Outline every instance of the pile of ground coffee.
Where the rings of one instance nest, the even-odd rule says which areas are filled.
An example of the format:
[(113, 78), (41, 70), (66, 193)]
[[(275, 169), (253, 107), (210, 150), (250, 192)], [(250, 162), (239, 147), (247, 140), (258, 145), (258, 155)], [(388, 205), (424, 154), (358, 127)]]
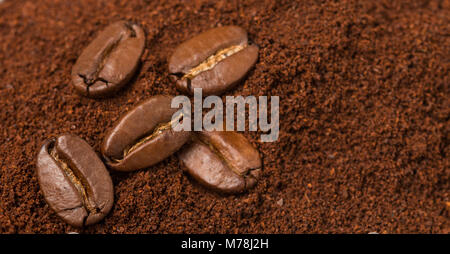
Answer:
[[(450, 129), (449, 27), (450, 1), (370, 1), (191, 1), (96, 1), (6, 1), (0, 3), (0, 198), (0, 233), (40, 232), (45, 233), (83, 232), (88, 233), (320, 233), (330, 232), (429, 233), (449, 233), (450, 189), (449, 133)], [(261, 153), (263, 160), (263, 173), (256, 187), (242, 195), (220, 195), (205, 189), (184, 173), (175, 154), (152, 168), (129, 173), (111, 172), (115, 190), (115, 204), (106, 218), (99, 224), (82, 229), (73, 228), (62, 221), (46, 204), (38, 185), (35, 165), (37, 152), (45, 139), (69, 132), (85, 139), (98, 152), (106, 131), (117, 119), (140, 101), (158, 94), (180, 95), (168, 75), (168, 59), (179, 44), (201, 32), (222, 25), (239, 25), (249, 32), (249, 36), (260, 48), (258, 62), (243, 83), (224, 95), (280, 95), (280, 137), (276, 143), (259, 143), (260, 132), (243, 133)], [(142, 64), (131, 84), (111, 99), (91, 99), (79, 96), (70, 84), (72, 67), (83, 49), (102, 28), (123, 18), (141, 24), (146, 32), (147, 40)]]

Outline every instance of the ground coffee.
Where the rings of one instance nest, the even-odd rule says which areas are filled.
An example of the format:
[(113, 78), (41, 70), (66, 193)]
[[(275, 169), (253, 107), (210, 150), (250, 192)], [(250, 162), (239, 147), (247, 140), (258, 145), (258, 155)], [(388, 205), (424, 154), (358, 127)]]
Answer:
[[(431, 232), (449, 233), (449, 143), (450, 85), (448, 60), (450, 1), (383, 1), (219, 1), (93, 1), (6, 1), (0, 4), (0, 87), (0, 233), (27, 232), (62, 233), (74, 231), (88, 233), (283, 233), (369, 232), (390, 233)], [(243, 133), (262, 155), (264, 170), (257, 185), (246, 194), (223, 196), (207, 190), (182, 171), (181, 165), (175, 154), (148, 170), (140, 170), (129, 173), (110, 172), (114, 185), (115, 204), (105, 219), (80, 231), (61, 221), (44, 200), (35, 171), (36, 152), (47, 138), (64, 133), (73, 133), (86, 140), (98, 153), (106, 132), (120, 116), (132, 109), (139, 102), (158, 94), (179, 95), (168, 74), (168, 59), (180, 43), (203, 31), (223, 25), (241, 26), (259, 47), (259, 59), (244, 82), (223, 95), (280, 95), (280, 137), (276, 143), (259, 143), (260, 132)], [(75, 61), (96, 34), (110, 24), (120, 20), (128, 20), (141, 24), (146, 33), (146, 48), (136, 75), (127, 86), (112, 98), (93, 100), (74, 93), (70, 74)]]

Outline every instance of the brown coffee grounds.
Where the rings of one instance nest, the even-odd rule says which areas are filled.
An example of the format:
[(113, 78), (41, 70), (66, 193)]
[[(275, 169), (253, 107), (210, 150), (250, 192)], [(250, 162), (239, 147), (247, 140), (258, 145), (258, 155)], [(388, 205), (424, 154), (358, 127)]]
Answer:
[[(450, 185), (449, 137), (450, 93), (450, 1), (401, 0), (361, 1), (191, 1), (96, 1), (21, 1), (5, 0), (0, 7), (0, 233), (66, 233), (72, 231), (91, 233), (335, 233), (349, 232), (362, 233), (450, 233)], [(243, 195), (218, 195), (201, 187), (182, 171), (176, 155), (149, 169), (128, 173), (111, 172), (115, 188), (115, 204), (109, 215), (99, 224), (80, 230), (65, 224), (45, 203), (37, 181), (35, 170), (36, 153), (45, 139), (64, 133), (70, 133), (81, 136), (98, 151), (106, 130), (125, 112), (142, 100), (158, 94), (179, 94), (169, 79), (167, 60), (178, 44), (203, 31), (222, 25), (240, 25), (249, 32), (249, 38), (260, 46), (259, 61), (244, 82), (225, 95), (280, 95), (280, 139), (273, 143), (259, 143), (260, 132), (244, 133), (262, 154), (264, 166), (262, 179), (254, 189)], [(78, 56), (98, 32), (109, 24), (122, 19), (132, 20), (142, 25), (148, 37), (142, 64), (137, 76), (130, 85), (113, 98), (96, 100), (78, 96), (70, 83), (71, 69)]]

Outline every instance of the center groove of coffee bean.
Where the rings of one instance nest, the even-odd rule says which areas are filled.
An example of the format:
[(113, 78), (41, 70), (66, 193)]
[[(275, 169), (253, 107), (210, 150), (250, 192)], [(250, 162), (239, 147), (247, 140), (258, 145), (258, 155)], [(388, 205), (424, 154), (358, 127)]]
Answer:
[(247, 42), (244, 44), (238, 45), (234, 45), (224, 49), (220, 50), (213, 55), (212, 55), (205, 60), (201, 63), (192, 69), (181, 78), (184, 79), (188, 79), (188, 80), (192, 79), (199, 74), (205, 71), (207, 71), (213, 68), (221, 61), (222, 61), (228, 57), (242, 50), (248, 46)]
[(87, 85), (88, 85), (87, 89), (89, 89), (89, 85), (90, 86), (94, 84), (98, 81), (104, 82), (107, 86), (109, 83), (110, 82), (105, 79), (100, 77), (96, 77), (95, 79), (88, 79), (85, 75), (79, 74), (78, 74), (83, 80), (83, 82)]
[(98, 77), (99, 72), (100, 73), (104, 66), (107, 61), (107, 60), (110, 55), (123, 39), (123, 36), (120, 36), (119, 39), (114, 42), (105, 49), (101, 56), (101, 58), (100, 62), (97, 66), (96, 70), (95, 71), (92, 75), (88, 75), (92, 77), (87, 77), (87, 75), (78, 74), (79, 76), (83, 78), (83, 82), (88, 86), (86, 88), (88, 93), (89, 91), (89, 87), (94, 84), (98, 81), (103, 81), (107, 86), (109, 82), (105, 79), (101, 77)]
[(79, 193), (82, 198), (82, 201), (84, 206), (89, 214), (92, 213), (94, 214), (99, 213), (100, 209), (95, 207), (95, 205), (91, 204), (90, 198), (88, 196), (89, 187), (88, 186), (83, 180), (76, 176), (76, 175), (73, 169), (72, 170), (64, 160), (60, 158), (56, 151), (57, 150), (53, 148), (50, 152), (50, 154), (63, 170), (64, 174), (68, 177), (69, 181), (73, 184)]
[(214, 154), (218, 156), (228, 167), (232, 171), (236, 174), (240, 176), (247, 176), (250, 174), (250, 170), (249, 170), (246, 172), (242, 173), (240, 172), (234, 167), (232, 165), (218, 149), (212, 144), (204, 139), (200, 138), (197, 138), (196, 140), (208, 146)]
[(124, 24), (126, 28), (130, 31), (130, 37), (134, 38), (135, 36), (136, 38), (136, 33), (134, 29), (133, 28), (133, 24), (130, 22), (128, 22)]
[[(146, 136), (138, 141), (129, 148), (124, 150), (123, 157), (124, 158), (129, 154), (145, 143), (151, 140), (164, 131), (172, 128), (172, 124), (175, 123), (181, 119), (183, 115), (181, 113), (181, 115), (174, 119), (169, 122), (165, 123), (159, 124), (150, 135)], [(116, 160), (115, 161), (119, 162), (122, 160)]]

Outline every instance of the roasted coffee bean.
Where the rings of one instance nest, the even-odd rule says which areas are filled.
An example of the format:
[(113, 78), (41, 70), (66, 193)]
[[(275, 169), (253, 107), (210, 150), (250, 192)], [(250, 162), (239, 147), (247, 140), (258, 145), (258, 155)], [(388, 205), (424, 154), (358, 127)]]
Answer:
[(230, 88), (241, 80), (256, 62), (258, 55), (258, 46), (249, 43), (246, 31), (239, 27), (233, 26), (226, 26), (209, 30), (183, 43), (177, 47), (169, 61), (169, 69), (172, 79), (174, 79), (179, 90), (189, 94), (193, 94), (193, 88), (202, 88), (203, 95), (209, 95), (213, 94), (218, 95)]
[[(171, 103), (172, 97), (159, 95), (151, 98), (142, 103), (123, 116), (107, 134), (103, 142), (102, 151), (108, 166), (115, 170), (124, 171), (130, 171), (140, 169), (151, 166), (163, 160), (178, 150), (190, 137), (190, 132), (182, 131), (174, 131), (172, 128), (172, 117), (179, 109), (171, 109)], [(174, 120), (176, 124), (179, 120)]]
[(188, 145), (179, 153), (179, 157), (184, 165), (184, 170), (205, 186), (218, 191), (226, 193), (237, 193), (242, 192), (254, 186), (261, 172), (262, 163), (258, 152), (243, 135), (236, 132), (222, 131), (215, 131), (209, 132), (203, 131), (194, 136), (194, 141)]
[(137, 25), (130, 22), (120, 21), (109, 26), (98, 35), (84, 50), (79, 57), (72, 70), (72, 81), (75, 88), (80, 94), (90, 97), (105, 97), (114, 93), (127, 83), (131, 79), (137, 68), (145, 45), (145, 35), (142, 29)]
[(42, 147), (39, 152), (37, 160), (37, 172), (39, 183), (45, 199), (49, 205), (63, 220), (72, 225), (79, 227), (93, 224), (103, 219), (110, 210), (113, 204), (114, 196), (113, 186), (111, 178), (103, 163), (92, 148), (85, 141), (78, 137), (73, 135), (62, 135), (55, 139), (47, 140)]

